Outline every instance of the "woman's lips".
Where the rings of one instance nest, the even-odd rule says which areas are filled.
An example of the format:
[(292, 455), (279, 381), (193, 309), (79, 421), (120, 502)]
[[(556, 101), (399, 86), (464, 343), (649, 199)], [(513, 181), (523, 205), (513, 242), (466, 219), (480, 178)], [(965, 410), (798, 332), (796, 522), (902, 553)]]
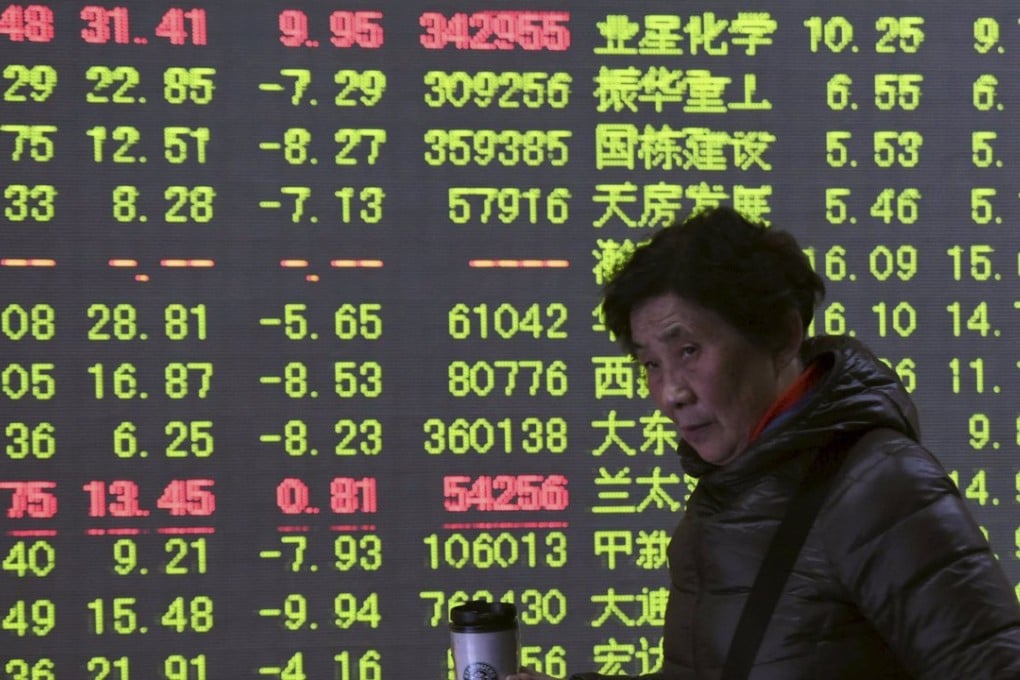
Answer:
[(702, 423), (702, 424), (679, 426), (680, 433), (684, 439), (689, 439), (693, 436), (698, 436), (696, 435), (707, 427), (708, 427), (709, 423)]

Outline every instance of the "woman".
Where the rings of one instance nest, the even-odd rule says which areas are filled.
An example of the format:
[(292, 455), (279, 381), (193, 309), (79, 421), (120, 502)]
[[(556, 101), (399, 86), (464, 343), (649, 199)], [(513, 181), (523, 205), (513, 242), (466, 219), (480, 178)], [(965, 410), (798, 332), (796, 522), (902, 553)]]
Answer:
[[(681, 432), (680, 459), (687, 474), (700, 478), (669, 547), (671, 585), (663, 635), (663, 665), (655, 680), (719, 678), (752, 584), (793, 494), (815, 455), (838, 441), (852, 441), (775, 606), (748, 677), (757, 680), (912, 678), (1020, 678), (1020, 608), (1013, 590), (951, 480), (933, 456), (919, 444), (916, 410), (896, 375), (851, 337), (804, 337), (825, 287), (790, 234), (751, 223), (731, 209), (717, 208), (660, 231), (616, 273), (606, 287), (603, 308), (607, 326), (645, 369), (652, 399)], [(510, 680), (544, 679), (544, 675), (523, 671)], [(604, 676), (590, 673), (572, 676), (577, 680), (598, 680)]]

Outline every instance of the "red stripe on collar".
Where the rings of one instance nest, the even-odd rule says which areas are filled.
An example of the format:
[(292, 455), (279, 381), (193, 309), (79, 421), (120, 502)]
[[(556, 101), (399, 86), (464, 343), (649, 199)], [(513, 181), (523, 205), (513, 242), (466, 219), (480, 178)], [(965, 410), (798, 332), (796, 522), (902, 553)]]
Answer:
[(784, 393), (777, 398), (758, 422), (750, 436), (749, 443), (755, 441), (772, 421), (795, 404), (812, 388), (818, 383), (825, 371), (824, 362), (816, 361), (810, 364), (787, 389)]

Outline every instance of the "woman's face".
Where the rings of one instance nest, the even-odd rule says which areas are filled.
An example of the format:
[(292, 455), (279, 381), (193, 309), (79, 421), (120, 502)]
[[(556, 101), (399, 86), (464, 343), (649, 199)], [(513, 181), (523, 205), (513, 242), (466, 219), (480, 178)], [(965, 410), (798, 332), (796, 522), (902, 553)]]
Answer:
[(651, 396), (662, 412), (674, 422), (684, 440), (705, 460), (716, 465), (724, 465), (732, 461), (748, 446), (750, 435), (758, 421), (799, 372), (788, 359), (780, 361), (774, 353), (754, 345), (714, 312), (670, 293), (651, 298), (632, 312), (631, 327), (637, 358), (646, 370)]

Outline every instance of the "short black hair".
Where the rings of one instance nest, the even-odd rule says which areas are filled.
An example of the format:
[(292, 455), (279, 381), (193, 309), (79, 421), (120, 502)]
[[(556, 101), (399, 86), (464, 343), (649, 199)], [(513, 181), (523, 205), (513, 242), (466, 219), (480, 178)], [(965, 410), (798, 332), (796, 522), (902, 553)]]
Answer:
[(813, 318), (815, 308), (824, 297), (825, 286), (792, 234), (751, 221), (730, 207), (722, 206), (699, 212), (658, 232), (615, 271), (604, 286), (602, 308), (606, 326), (617, 338), (628, 353), (635, 354), (630, 321), (632, 312), (645, 301), (663, 294), (671, 293), (717, 313), (752, 343), (771, 350), (779, 349), (786, 342), (788, 313), (797, 312), (806, 332)]

